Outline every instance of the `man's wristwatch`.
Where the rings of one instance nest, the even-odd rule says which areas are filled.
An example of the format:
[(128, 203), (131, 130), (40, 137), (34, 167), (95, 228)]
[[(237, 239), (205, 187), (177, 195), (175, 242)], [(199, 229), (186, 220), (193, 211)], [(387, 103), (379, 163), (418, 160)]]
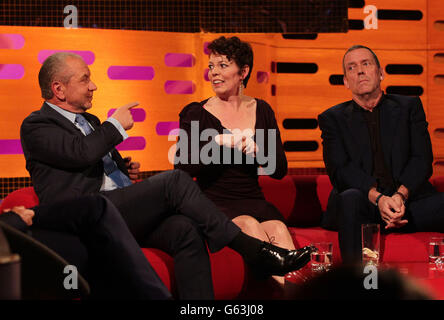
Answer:
[(376, 199), (375, 202), (376, 207), (378, 207), (378, 204), (380, 199), (383, 195), (381, 192)]
[(401, 198), (404, 204), (405, 204), (406, 200), (407, 200), (405, 196), (400, 192), (398, 191), (393, 194), (398, 194)]

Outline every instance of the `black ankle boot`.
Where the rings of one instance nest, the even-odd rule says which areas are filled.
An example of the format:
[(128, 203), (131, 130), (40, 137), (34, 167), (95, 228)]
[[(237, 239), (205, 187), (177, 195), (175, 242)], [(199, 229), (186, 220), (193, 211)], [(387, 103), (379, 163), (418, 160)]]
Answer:
[(259, 269), (262, 274), (282, 276), (289, 272), (297, 270), (305, 266), (310, 260), (311, 252), (318, 250), (312, 246), (307, 246), (297, 250), (289, 250), (278, 247), (266, 242), (263, 242), (254, 268)]

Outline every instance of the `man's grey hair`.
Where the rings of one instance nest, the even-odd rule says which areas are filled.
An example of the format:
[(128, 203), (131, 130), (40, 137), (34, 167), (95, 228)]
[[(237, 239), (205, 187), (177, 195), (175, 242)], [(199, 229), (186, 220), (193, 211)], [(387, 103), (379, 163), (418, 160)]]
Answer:
[(74, 75), (64, 72), (66, 65), (66, 59), (70, 57), (70, 58), (83, 59), (82, 57), (74, 53), (68, 52), (58, 52), (48, 57), (44, 62), (39, 72), (38, 76), (39, 84), (41, 91), (42, 97), (46, 100), (53, 98), (53, 93), (51, 89), (51, 86), (54, 81), (59, 81), (65, 84), (69, 82), (70, 78)]
[(348, 49), (345, 53), (343, 57), (342, 63), (344, 75), (345, 75), (346, 71), (344, 62), (345, 60), (345, 56), (350, 52), (359, 49), (365, 49), (369, 51), (372, 55), (379, 70), (380, 68), (380, 64), (379, 60), (374, 52), (369, 48), (365, 46), (361, 45), (354, 45)]

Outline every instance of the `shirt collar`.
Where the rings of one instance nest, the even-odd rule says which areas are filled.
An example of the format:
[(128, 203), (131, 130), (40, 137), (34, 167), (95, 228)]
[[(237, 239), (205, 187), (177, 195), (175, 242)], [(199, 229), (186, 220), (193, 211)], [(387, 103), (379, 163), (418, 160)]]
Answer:
[(48, 102), (49, 101), (45, 101), (49, 106), (66, 118), (73, 123), (75, 123), (76, 117), (76, 113), (73, 113), (63, 109), (53, 104)]

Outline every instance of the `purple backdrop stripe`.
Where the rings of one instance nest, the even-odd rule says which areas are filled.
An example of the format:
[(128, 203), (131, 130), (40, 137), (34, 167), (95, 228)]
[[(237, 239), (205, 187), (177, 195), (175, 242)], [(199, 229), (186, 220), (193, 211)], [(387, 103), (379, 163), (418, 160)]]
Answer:
[(257, 79), (258, 83), (268, 83), (269, 77), (269, 73), (265, 71), (258, 71), (257, 74)]
[(178, 121), (171, 121), (167, 122), (158, 122), (156, 126), (156, 131), (157, 135), (162, 136), (166, 136), (170, 134), (174, 135), (178, 135), (179, 123)]
[(207, 53), (207, 56), (210, 52), (208, 48), (208, 44), (209, 46), (210, 42), (205, 42), (204, 45), (204, 50), (203, 50), (206, 55)]
[(134, 137), (130, 137), (115, 147), (120, 151), (137, 150), (141, 150), (145, 149), (146, 143), (145, 138), (143, 137), (138, 136)]
[(193, 67), (195, 64), (195, 59), (193, 55), (192, 54), (180, 53), (168, 53), (165, 55), (164, 62), (165, 60), (165, 65), (171, 67)]
[(113, 80), (153, 80), (155, 72), (153, 67), (147, 66), (110, 66), (108, 69), (108, 77)]
[(89, 51), (69, 50), (41, 50), (38, 54), (38, 60), (41, 64), (42, 63), (46, 60), (46, 58), (55, 53), (60, 52), (71, 52), (80, 55), (84, 60), (87, 65), (89, 65), (93, 64), (95, 60), (95, 56), (93, 52)]
[(170, 80), (165, 82), (164, 88), (166, 93), (169, 94), (190, 94), (194, 93), (195, 89), (195, 85), (192, 81), (186, 80)]
[(207, 67), (204, 71), (204, 77), (205, 81), (210, 81), (209, 78), (208, 73), (209, 75), (209, 70)]
[(23, 36), (19, 34), (0, 34), (0, 49), (19, 49), (23, 48), (25, 41)]
[(0, 64), (0, 79), (6, 79), (10, 80), (15, 79), (21, 79), (24, 75), (24, 68), (22, 65), (18, 64)]
[[(144, 109), (140, 108), (134, 108), (130, 110), (130, 111), (133, 117), (134, 122), (142, 122), (144, 121), (146, 117), (146, 113)], [(109, 117), (114, 113), (116, 109), (115, 108), (109, 110), (107, 116)]]
[(0, 142), (0, 154), (23, 154), (23, 151), (21, 145), (20, 139), (6, 140), (1, 139)]

